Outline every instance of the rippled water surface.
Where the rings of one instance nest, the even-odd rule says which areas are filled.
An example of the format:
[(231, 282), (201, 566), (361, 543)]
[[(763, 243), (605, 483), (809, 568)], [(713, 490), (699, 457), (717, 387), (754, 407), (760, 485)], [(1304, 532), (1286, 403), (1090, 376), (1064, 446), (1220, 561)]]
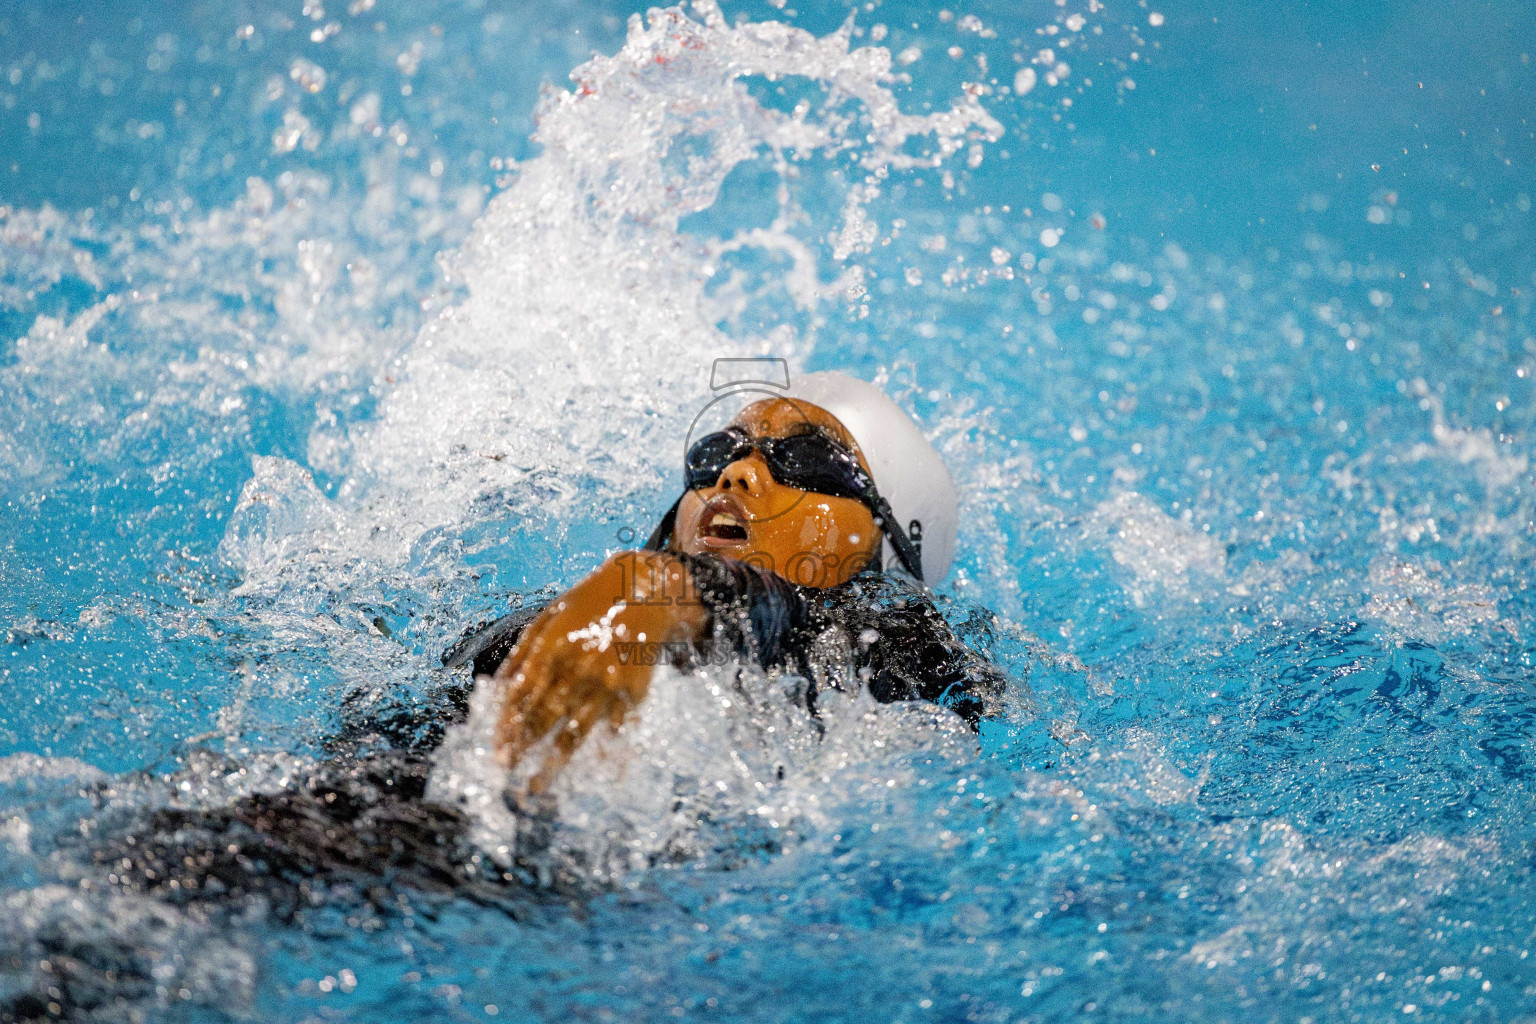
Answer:
[[(1450, 1020), (1518, 1021), (1536, 1015), (1532, 598), (1536, 15), (1516, 0), (1251, 6), (1172, 0), (955, 5), (750, 3), (643, 11), (611, 4), (298, 0), (263, 4), (0, 3), (0, 1017), (123, 1020)], [(349, 694), (419, 698), (443, 680), (438, 656), (469, 625), (573, 581), (663, 511), (715, 356), (766, 354), (879, 379), (924, 421), (964, 492), (958, 568), (940, 590), (952, 621), (1014, 676), (1012, 710), (974, 735), (930, 708), (833, 704), (817, 728), (772, 680), (663, 674), (631, 727), (583, 748), (542, 821), (534, 870), (495, 895), (309, 889), (299, 903), (193, 901), (130, 883), (92, 850), (158, 810), (211, 814), (241, 795), (276, 791), (322, 756)], [(490, 800), (474, 715), (433, 764), (429, 792), (468, 813), (487, 865), (526, 828)]]

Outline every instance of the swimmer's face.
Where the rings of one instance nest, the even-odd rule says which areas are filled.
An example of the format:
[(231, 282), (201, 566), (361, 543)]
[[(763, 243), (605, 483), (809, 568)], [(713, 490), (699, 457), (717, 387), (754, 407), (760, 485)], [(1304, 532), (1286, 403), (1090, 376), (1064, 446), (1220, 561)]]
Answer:
[[(688, 554), (716, 554), (750, 562), (802, 585), (824, 587), (840, 584), (875, 562), (883, 539), (868, 508), (857, 499), (831, 496), (787, 486), (775, 480), (761, 454), (755, 449), (725, 467), (711, 486), (687, 490), (679, 506), (674, 529), (674, 547)], [(827, 411), (805, 402), (769, 398), (746, 407), (732, 423), (751, 438), (779, 438), (814, 430), (825, 433), (855, 453), (867, 473), (868, 467), (862, 453), (840, 422)]]

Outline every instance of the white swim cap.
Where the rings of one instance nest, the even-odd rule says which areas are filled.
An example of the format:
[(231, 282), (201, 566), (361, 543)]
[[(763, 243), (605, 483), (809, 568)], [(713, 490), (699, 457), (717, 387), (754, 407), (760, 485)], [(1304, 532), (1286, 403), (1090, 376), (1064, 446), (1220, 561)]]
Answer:
[[(838, 419), (857, 443), (869, 465), (877, 490), (890, 505), (898, 523), (887, 527), (905, 529), (920, 553), (924, 583), (936, 587), (949, 572), (957, 540), (958, 504), (954, 486), (943, 461), (910, 416), (878, 387), (839, 372), (831, 371), (799, 375), (785, 397), (821, 407)], [(889, 538), (883, 547), (884, 565), (900, 564)]]

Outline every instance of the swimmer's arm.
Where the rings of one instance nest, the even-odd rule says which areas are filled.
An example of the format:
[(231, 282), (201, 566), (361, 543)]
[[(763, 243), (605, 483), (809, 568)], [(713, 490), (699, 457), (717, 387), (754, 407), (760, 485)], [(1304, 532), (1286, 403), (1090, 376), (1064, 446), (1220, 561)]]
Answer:
[(527, 628), (492, 678), (502, 691), (497, 733), (498, 756), (504, 765), (514, 766), (543, 741), (553, 741), (530, 785), (534, 792), (545, 790), (594, 726), (603, 721), (616, 728), (645, 697), (654, 667), (669, 646), (696, 644), (707, 632), (712, 615), (695, 591), (692, 574), (684, 558), (661, 552), (620, 552), (546, 608)]

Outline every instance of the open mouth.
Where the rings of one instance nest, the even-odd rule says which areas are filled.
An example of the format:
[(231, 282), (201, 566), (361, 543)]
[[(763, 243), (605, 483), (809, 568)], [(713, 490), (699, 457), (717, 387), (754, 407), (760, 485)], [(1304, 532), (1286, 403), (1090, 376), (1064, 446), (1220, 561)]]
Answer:
[(744, 543), (748, 538), (747, 524), (748, 518), (744, 508), (730, 497), (718, 496), (706, 503), (700, 519), (699, 534), (705, 542), (717, 545)]

